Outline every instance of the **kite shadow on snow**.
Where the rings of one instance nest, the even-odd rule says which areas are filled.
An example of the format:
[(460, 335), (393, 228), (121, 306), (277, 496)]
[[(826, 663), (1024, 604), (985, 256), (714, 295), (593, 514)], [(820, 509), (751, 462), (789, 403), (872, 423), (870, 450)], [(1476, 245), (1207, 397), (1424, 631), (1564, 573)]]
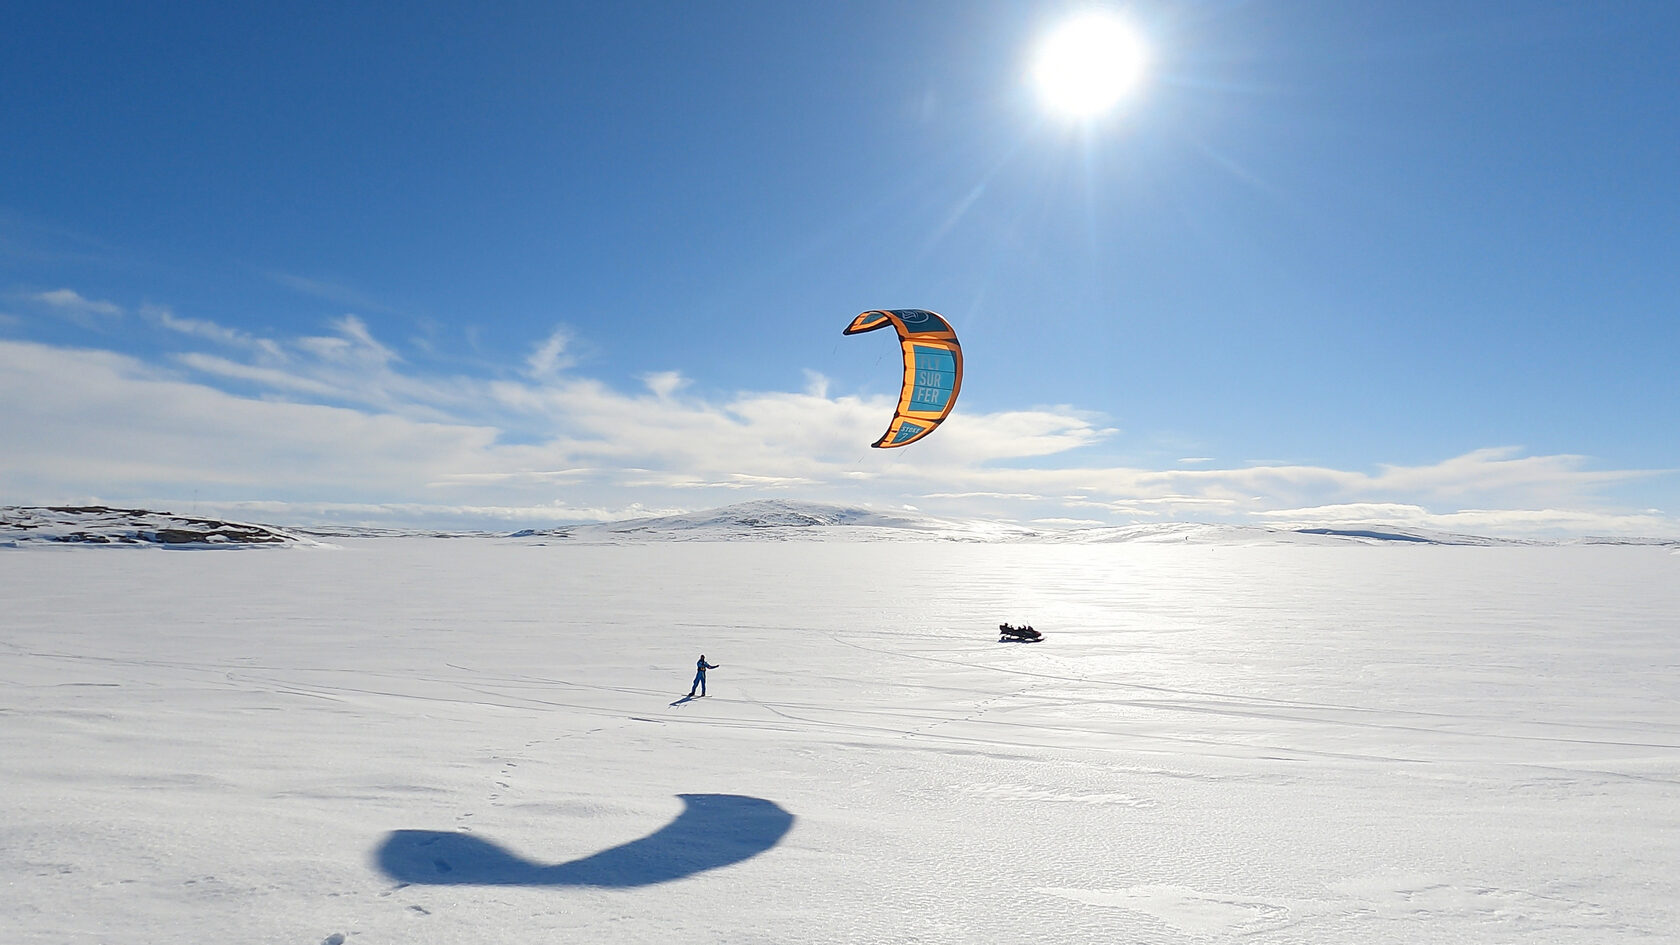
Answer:
[(490, 842), (468, 834), (426, 830), (391, 831), (375, 854), (377, 865), (386, 876), (399, 882), (423, 885), (460, 885), (633, 888), (664, 883), (747, 860), (775, 846), (791, 828), (795, 817), (773, 802), (755, 797), (715, 794), (682, 794), (685, 808), (676, 818), (654, 833), (576, 860), (547, 866), (522, 858)]

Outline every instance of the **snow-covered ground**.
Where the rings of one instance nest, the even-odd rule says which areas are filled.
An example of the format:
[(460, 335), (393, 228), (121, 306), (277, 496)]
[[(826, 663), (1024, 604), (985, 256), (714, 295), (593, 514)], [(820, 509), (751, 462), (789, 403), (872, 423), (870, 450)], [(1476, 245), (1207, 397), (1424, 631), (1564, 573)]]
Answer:
[[(0, 551), (0, 934), (8, 945), (80, 943), (993, 942), (1674, 943), (1680, 913), (1680, 556), (1663, 547), (1457, 547), (1312, 536), (1261, 544), (878, 541), (591, 542), (531, 538), (336, 537), (321, 545), (188, 552), (33, 544)], [(702, 652), (715, 664), (709, 698), (676, 704)], [(998, 644), (999, 622), (1030, 622), (1048, 635), (1042, 644)]]

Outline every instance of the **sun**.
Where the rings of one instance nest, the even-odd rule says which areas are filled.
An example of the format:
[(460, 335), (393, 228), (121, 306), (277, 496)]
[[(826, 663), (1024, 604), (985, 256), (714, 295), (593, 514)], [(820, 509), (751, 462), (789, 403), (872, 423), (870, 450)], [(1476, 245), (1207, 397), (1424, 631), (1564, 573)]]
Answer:
[(1148, 61), (1148, 52), (1140, 36), (1123, 20), (1110, 12), (1092, 11), (1063, 22), (1044, 38), (1034, 59), (1031, 76), (1043, 102), (1051, 109), (1074, 119), (1090, 119), (1108, 110), (1135, 89), (1143, 77)]

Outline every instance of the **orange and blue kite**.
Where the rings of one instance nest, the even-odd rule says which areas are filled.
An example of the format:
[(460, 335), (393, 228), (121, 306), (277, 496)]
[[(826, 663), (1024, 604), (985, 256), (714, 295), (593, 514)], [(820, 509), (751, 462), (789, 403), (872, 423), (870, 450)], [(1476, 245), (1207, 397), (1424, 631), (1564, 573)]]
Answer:
[(857, 315), (843, 333), (850, 335), (892, 326), (896, 329), (903, 353), (903, 382), (899, 403), (888, 429), (872, 447), (889, 448), (907, 445), (931, 433), (951, 412), (960, 389), (963, 370), (962, 353), (954, 330), (940, 314), (920, 309), (867, 311)]

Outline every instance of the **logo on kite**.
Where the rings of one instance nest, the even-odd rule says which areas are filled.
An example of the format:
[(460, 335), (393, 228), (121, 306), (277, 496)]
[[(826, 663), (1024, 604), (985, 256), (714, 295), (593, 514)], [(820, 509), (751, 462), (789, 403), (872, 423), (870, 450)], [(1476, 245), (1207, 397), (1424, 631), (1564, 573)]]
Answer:
[(960, 389), (963, 366), (962, 354), (955, 332), (943, 317), (931, 311), (912, 309), (866, 311), (854, 318), (843, 334), (851, 335), (891, 326), (896, 329), (903, 354), (903, 383), (897, 408), (888, 429), (872, 447), (889, 448), (907, 445), (931, 433), (951, 412)]

